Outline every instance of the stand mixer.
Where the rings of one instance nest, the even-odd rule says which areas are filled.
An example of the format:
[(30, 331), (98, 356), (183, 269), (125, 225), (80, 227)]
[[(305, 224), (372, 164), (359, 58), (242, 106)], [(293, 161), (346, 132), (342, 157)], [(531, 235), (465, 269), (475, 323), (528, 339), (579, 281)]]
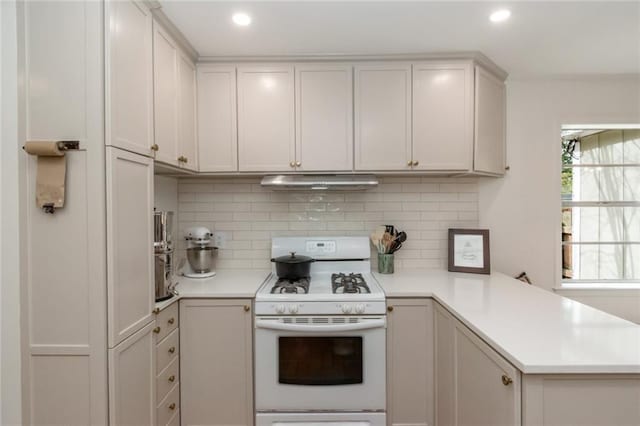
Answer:
[(185, 239), (187, 242), (187, 265), (183, 273), (184, 277), (195, 278), (205, 278), (213, 276), (216, 274), (213, 270), (215, 253), (219, 249), (211, 245), (213, 236), (210, 230), (204, 227), (192, 227), (185, 230)]

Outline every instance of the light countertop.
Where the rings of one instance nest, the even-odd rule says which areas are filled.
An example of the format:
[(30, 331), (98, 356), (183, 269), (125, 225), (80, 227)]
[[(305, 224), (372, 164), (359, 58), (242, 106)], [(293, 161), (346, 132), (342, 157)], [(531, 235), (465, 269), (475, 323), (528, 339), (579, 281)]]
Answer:
[(208, 278), (200, 279), (181, 277), (176, 277), (178, 282), (176, 288), (180, 298), (254, 298), (257, 290), (272, 273), (268, 270), (217, 270), (215, 276)]
[(531, 285), (526, 284), (500, 273), (485, 275), (454, 273), (438, 270), (417, 270), (413, 271), (400, 271), (390, 275), (373, 273), (389, 298), (418, 297), (432, 297), (521, 371), (530, 374), (587, 373), (640, 373), (640, 326), (614, 316)]

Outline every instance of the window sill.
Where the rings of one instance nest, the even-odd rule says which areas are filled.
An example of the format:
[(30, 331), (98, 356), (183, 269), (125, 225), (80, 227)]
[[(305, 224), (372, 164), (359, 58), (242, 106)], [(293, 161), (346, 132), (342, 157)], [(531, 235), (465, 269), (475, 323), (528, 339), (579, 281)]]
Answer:
[(640, 295), (640, 283), (630, 283), (610, 284), (604, 285), (601, 283), (577, 283), (573, 284), (563, 284), (552, 289), (556, 293), (574, 294), (578, 295), (579, 293), (587, 295), (610, 295), (608, 296), (617, 295)]

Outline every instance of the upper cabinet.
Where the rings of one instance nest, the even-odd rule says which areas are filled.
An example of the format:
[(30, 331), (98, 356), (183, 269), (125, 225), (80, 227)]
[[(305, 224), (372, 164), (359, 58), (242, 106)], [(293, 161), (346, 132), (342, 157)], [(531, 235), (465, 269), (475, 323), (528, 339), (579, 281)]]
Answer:
[(156, 152), (155, 159), (163, 163), (192, 170), (197, 170), (196, 114), (195, 93), (196, 89), (195, 66), (191, 60), (182, 50), (177, 43), (163, 27), (154, 20), (153, 39), (154, 123), (155, 144), (152, 149)]
[(237, 74), (238, 116), (238, 154), (240, 171), (267, 172), (292, 171), (295, 167), (294, 67), (289, 65), (280, 65), (268, 66), (246, 66), (238, 67)]
[(236, 71), (235, 66), (221, 66), (204, 64), (198, 66), (197, 77), (198, 152), (199, 170), (203, 172), (230, 172), (238, 170), (237, 146)]
[(153, 143), (153, 109), (152, 54), (152, 17), (148, 8), (141, 2), (127, 0), (125, 1), (108, 1), (105, 5), (106, 33), (105, 37), (106, 75), (106, 144), (145, 155), (151, 155), (151, 147)]
[[(319, 63), (255, 64), (243, 66), (198, 64), (197, 114), (198, 154), (201, 172), (313, 173), (326, 172), (476, 173), (495, 176), (505, 174), (505, 86), (499, 70), (472, 59), (455, 60), (428, 60), (412, 63), (393, 61), (346, 63)], [(178, 109), (180, 115), (187, 110), (182, 104)], [(188, 139), (181, 134), (180, 143)], [(185, 73), (178, 67), (179, 77)]]
[(156, 160), (171, 164), (178, 165), (178, 87), (177, 83), (178, 77), (178, 47), (171, 37), (161, 26), (154, 22), (153, 39), (153, 70), (154, 92), (154, 125)]
[(475, 71), (475, 134), (474, 171), (498, 175), (504, 174), (505, 168), (505, 120), (506, 116), (505, 83), (477, 65)]
[(349, 171), (353, 170), (352, 103), (352, 69), (351, 65), (329, 64), (296, 65), (295, 74), (296, 121), (295, 168), (300, 171)]
[(411, 170), (411, 64), (389, 62), (380, 64), (367, 64), (355, 66), (355, 86), (354, 91), (355, 113), (355, 170), (368, 171)]
[(430, 61), (413, 65), (413, 98), (412, 119), (413, 137), (411, 165), (414, 170), (449, 171), (468, 171), (472, 169), (473, 131), (473, 65), (471, 61), (449, 62)]
[(181, 166), (190, 170), (198, 170), (197, 142), (196, 133), (196, 71), (195, 66), (189, 58), (181, 52), (178, 57), (178, 78), (179, 82), (178, 87), (178, 132), (179, 136), (178, 151)]

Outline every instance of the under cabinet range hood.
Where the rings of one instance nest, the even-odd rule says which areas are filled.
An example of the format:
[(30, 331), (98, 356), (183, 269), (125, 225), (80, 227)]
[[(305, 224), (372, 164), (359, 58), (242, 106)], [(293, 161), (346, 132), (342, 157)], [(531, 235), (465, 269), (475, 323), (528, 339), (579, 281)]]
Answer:
[(261, 186), (267, 188), (274, 190), (325, 190), (329, 191), (336, 190), (350, 191), (357, 190), (364, 190), (374, 188), (378, 185), (378, 179), (373, 175), (270, 175), (264, 177), (261, 182)]

